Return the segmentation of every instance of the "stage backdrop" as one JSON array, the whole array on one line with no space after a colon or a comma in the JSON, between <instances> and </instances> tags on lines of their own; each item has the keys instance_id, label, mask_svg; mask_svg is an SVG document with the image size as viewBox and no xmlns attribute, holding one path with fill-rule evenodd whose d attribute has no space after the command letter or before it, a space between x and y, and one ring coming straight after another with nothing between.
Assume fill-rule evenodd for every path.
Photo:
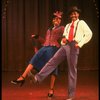
<instances>
[{"instance_id":1,"label":"stage backdrop","mask_svg":"<svg viewBox=\"0 0 100 100\"><path fill-rule=\"evenodd\" d=\"M67 10L70 6L75 5L77 5L82 11L80 18L81 19L85 20L86 22L90 27L93 32L93 36L92 40L81 49L80 50L79 60L78 65L78 69L81 70L81 69L85 70L97 70L98 68L98 33L99 35L98 28L98 22L99 18L98 13L98 2L95 0L2 0L2 71L21 71L25 69L28 64L29 61L34 54L33 47L33 45L31 37L32 34L38 34L44 37L47 29L52 23L51 21L53 17L53 12L57 10L59 10L63 11L64 14L63 15L62 25L64 25L65 26L68 22Z\"/></svg>"}]
</instances>

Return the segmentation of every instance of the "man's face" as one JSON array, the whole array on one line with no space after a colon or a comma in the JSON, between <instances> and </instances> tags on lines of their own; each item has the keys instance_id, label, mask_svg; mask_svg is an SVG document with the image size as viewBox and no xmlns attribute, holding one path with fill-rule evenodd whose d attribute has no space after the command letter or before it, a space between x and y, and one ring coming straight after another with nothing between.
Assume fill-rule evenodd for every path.
<instances>
[{"instance_id":1,"label":"man's face","mask_svg":"<svg viewBox=\"0 0 100 100\"><path fill-rule=\"evenodd\" d=\"M61 19L60 19L56 17L57 18L53 18L53 24L57 26L61 23Z\"/></svg>"},{"instance_id":2,"label":"man's face","mask_svg":"<svg viewBox=\"0 0 100 100\"><path fill-rule=\"evenodd\" d=\"M71 13L70 16L71 20L75 21L76 20L79 18L79 13L76 11L75 11Z\"/></svg>"}]
</instances>

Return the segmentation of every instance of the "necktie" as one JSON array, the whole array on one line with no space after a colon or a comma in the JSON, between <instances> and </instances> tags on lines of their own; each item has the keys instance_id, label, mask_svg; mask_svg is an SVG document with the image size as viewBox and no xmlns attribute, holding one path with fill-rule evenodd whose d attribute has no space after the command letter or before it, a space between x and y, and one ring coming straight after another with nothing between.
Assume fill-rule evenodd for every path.
<instances>
[{"instance_id":1,"label":"necktie","mask_svg":"<svg viewBox=\"0 0 100 100\"><path fill-rule=\"evenodd\" d=\"M74 23L73 21L70 27L69 35L68 40L69 41L71 42L73 40L74 34L73 35L74 29Z\"/></svg>"}]
</instances>

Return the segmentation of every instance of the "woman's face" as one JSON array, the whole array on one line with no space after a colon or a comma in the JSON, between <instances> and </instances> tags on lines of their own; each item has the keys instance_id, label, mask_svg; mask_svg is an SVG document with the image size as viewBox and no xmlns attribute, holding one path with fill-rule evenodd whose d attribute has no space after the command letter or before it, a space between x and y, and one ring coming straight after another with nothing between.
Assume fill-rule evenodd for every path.
<instances>
[{"instance_id":1,"label":"woman's face","mask_svg":"<svg viewBox=\"0 0 100 100\"><path fill-rule=\"evenodd\" d=\"M79 13L76 11L75 11L71 13L70 16L71 20L74 21L78 19L79 17Z\"/></svg>"},{"instance_id":2,"label":"woman's face","mask_svg":"<svg viewBox=\"0 0 100 100\"><path fill-rule=\"evenodd\" d=\"M53 18L53 21L52 21L55 26L56 26L60 25L61 21L61 19L57 17Z\"/></svg>"}]
</instances>

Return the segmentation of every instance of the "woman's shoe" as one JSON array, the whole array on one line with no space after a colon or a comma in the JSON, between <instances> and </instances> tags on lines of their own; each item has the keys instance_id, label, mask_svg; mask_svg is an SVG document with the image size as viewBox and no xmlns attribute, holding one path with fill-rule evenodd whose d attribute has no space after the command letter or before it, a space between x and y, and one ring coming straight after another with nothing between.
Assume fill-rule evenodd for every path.
<instances>
[{"instance_id":1,"label":"woman's shoe","mask_svg":"<svg viewBox=\"0 0 100 100\"><path fill-rule=\"evenodd\" d=\"M25 78L22 76L20 76L24 79L20 80L12 80L11 83L14 84L20 84L20 88L25 82Z\"/></svg>"},{"instance_id":2,"label":"woman's shoe","mask_svg":"<svg viewBox=\"0 0 100 100\"><path fill-rule=\"evenodd\" d=\"M55 90L51 89L48 94L48 98L49 96L50 98L54 96L54 91Z\"/></svg>"}]
</instances>

